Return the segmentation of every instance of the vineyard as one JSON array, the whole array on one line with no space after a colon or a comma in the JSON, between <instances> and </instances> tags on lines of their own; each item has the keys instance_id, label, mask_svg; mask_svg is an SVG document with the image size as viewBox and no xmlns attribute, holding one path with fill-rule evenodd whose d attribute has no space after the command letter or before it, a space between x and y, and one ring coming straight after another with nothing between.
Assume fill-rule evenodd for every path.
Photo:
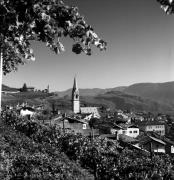
<instances>
[{"instance_id":1,"label":"vineyard","mask_svg":"<svg viewBox=\"0 0 174 180\"><path fill-rule=\"evenodd\" d=\"M2 112L1 117L2 122L0 126L0 179L9 180L15 179L38 180L78 180L88 180L93 179L100 180L121 179L119 180L134 179L152 179L156 176L172 179L174 159L173 159L167 155L159 156L150 156L146 154L120 146L119 142L98 137L94 139L92 139L85 137L80 134L75 134L72 132L65 132L60 128L52 125L48 126L40 124L35 120L29 120L19 117L16 112L10 110Z\"/></svg>"}]
</instances>

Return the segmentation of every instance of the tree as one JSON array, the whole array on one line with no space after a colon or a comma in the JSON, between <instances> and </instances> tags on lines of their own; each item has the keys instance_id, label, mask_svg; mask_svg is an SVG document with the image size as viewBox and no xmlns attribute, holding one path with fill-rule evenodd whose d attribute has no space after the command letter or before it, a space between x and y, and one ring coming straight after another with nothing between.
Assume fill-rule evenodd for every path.
<instances>
[{"instance_id":1,"label":"tree","mask_svg":"<svg viewBox=\"0 0 174 180\"><path fill-rule=\"evenodd\" d=\"M77 54L83 52L87 54L87 55L91 55L91 45L97 46L100 50L104 50L106 47L106 42L100 39L94 31L92 27L85 22L84 17L79 14L77 7L71 7L64 4L63 0L30 0L26 1L22 0L0 0L0 52L1 56L0 60L1 68L1 83L2 81L2 68L5 75L13 70L16 70L18 65L25 63L25 59L30 60L35 60L33 52L29 43L33 40L44 42L46 45L48 47L57 54L64 51L64 47L60 40L62 36L66 37L69 36L75 42L72 48L72 51ZM1 101L1 94L0 96L0 103ZM1 93L1 87L0 90Z\"/></svg>"},{"instance_id":2,"label":"tree","mask_svg":"<svg viewBox=\"0 0 174 180\"><path fill-rule=\"evenodd\" d=\"M97 123L98 119L93 117L93 118L90 119L89 124L90 129L91 127L92 133L92 142L94 139L94 132L95 124Z\"/></svg>"},{"instance_id":3,"label":"tree","mask_svg":"<svg viewBox=\"0 0 174 180\"><path fill-rule=\"evenodd\" d=\"M174 12L174 0L157 0L157 2L161 4L161 8L168 14L173 14Z\"/></svg>"},{"instance_id":4,"label":"tree","mask_svg":"<svg viewBox=\"0 0 174 180\"><path fill-rule=\"evenodd\" d=\"M27 92L27 86L25 82L22 88L22 92Z\"/></svg>"}]
</instances>

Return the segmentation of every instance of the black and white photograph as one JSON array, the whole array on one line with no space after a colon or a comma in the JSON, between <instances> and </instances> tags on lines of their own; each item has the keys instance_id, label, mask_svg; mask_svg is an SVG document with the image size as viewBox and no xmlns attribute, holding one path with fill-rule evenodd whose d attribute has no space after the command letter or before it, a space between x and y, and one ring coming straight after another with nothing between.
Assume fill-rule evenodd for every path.
<instances>
[{"instance_id":1,"label":"black and white photograph","mask_svg":"<svg viewBox=\"0 0 174 180\"><path fill-rule=\"evenodd\" d=\"M31 0L0 0L0 180L174 180L174 0Z\"/></svg>"}]
</instances>

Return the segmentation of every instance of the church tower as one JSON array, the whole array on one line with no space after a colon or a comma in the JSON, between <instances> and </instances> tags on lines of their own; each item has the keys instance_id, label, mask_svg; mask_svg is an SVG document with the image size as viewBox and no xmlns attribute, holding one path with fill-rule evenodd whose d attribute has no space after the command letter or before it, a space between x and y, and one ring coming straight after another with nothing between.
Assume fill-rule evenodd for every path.
<instances>
[{"instance_id":1,"label":"church tower","mask_svg":"<svg viewBox=\"0 0 174 180\"><path fill-rule=\"evenodd\" d=\"M74 79L74 83L72 91L72 109L74 113L79 113L80 111L80 104L79 95L79 91L77 85L76 76Z\"/></svg>"}]
</instances>

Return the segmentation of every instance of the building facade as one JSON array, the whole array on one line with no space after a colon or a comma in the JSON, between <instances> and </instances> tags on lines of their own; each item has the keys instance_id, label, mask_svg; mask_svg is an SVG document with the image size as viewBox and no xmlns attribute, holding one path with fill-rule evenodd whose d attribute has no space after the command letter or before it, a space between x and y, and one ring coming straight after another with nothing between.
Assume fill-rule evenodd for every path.
<instances>
[{"instance_id":1,"label":"building facade","mask_svg":"<svg viewBox=\"0 0 174 180\"><path fill-rule=\"evenodd\" d=\"M92 114L92 117L100 119L99 118L101 117L99 113L99 108L97 107L80 107L80 110L81 114Z\"/></svg>"},{"instance_id":2,"label":"building facade","mask_svg":"<svg viewBox=\"0 0 174 180\"><path fill-rule=\"evenodd\" d=\"M148 122L142 122L138 124L137 124L140 128L141 129L147 132L155 132L162 136L166 135L165 134L165 124L163 123L161 123L157 121L148 121L150 122L146 121Z\"/></svg>"},{"instance_id":3,"label":"building facade","mask_svg":"<svg viewBox=\"0 0 174 180\"><path fill-rule=\"evenodd\" d=\"M111 129L111 134L116 134L117 132L117 135L123 134L133 138L136 138L139 134L139 128L135 125L116 125L112 128Z\"/></svg>"}]
</instances>

